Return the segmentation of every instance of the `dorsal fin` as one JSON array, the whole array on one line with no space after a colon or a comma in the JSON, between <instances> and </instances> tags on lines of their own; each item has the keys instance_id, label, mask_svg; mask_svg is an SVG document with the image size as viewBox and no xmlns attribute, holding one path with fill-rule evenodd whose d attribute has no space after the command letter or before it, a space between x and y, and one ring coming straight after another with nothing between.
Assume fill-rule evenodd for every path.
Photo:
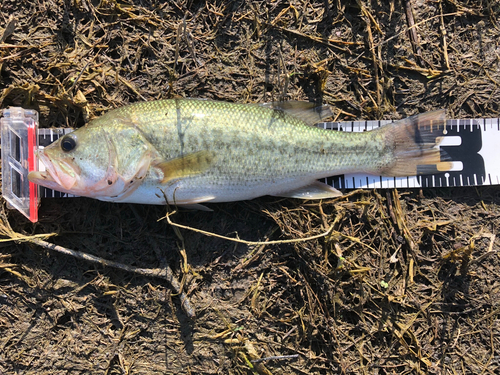
<instances>
[{"instance_id":1,"label":"dorsal fin","mask_svg":"<svg viewBox=\"0 0 500 375\"><path fill-rule=\"evenodd\" d=\"M327 105L319 105L315 103L303 101L279 101L275 102L272 102L261 104L262 106L273 109L283 111L302 120L308 125L312 126L319 122L323 121L327 118L333 115L329 106Z\"/></svg>"}]
</instances>

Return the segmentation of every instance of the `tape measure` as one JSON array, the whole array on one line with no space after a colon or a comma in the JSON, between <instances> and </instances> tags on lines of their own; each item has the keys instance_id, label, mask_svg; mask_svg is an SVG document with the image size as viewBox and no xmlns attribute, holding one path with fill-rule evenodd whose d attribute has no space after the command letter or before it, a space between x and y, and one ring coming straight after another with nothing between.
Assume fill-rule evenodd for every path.
<instances>
[{"instance_id":1,"label":"tape measure","mask_svg":"<svg viewBox=\"0 0 500 375\"><path fill-rule=\"evenodd\" d=\"M374 188L424 188L493 185L500 185L500 118L474 119L448 120L443 128L436 130L436 137L442 138L439 148L449 155L453 166L448 172L440 172L427 166L417 167L417 176L399 177L387 177L364 174L348 174L326 178L324 182L337 189ZM62 198L75 196L32 184L27 178L29 171L44 170L45 166L37 161L35 154L36 150L47 146L64 135L70 133L74 129L64 128L52 129L38 128L38 113L33 110L28 110L18 107L3 109L3 116L0 120L1 132L2 178L2 194L9 204L35 223L38 219L39 198ZM327 122L316 124L321 128L334 131L343 131L358 132L367 131L394 122L390 120L375 121Z\"/></svg>"},{"instance_id":2,"label":"tape measure","mask_svg":"<svg viewBox=\"0 0 500 375\"><path fill-rule=\"evenodd\" d=\"M347 174L339 176L335 176L325 179L326 183L338 189L370 188L421 188L496 185L500 184L500 118L491 118L487 119L471 119L447 120L444 128L436 132L436 137L442 138L439 148L447 153L451 160L452 166L451 171L428 173L428 168L417 169L417 176L401 177L387 177L362 174ZM329 122L319 124L316 126L326 129L356 132L368 131L392 122L391 120L377 121Z\"/></svg>"}]
</instances>

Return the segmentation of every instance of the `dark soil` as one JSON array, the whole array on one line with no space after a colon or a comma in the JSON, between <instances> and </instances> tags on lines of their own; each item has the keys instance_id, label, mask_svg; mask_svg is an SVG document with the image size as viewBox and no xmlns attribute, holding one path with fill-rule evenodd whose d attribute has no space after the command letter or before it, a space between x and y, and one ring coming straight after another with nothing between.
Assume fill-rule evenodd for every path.
<instances>
[{"instance_id":1,"label":"dark soil","mask_svg":"<svg viewBox=\"0 0 500 375\"><path fill-rule=\"evenodd\" d=\"M500 187L358 191L332 201L307 202L266 197L252 201L210 205L214 212L180 212L170 217L174 222L218 234L254 241L299 239L331 231L329 235L303 242L248 246L185 229L176 230L164 219L166 207L106 203L83 198L43 200L38 224L33 224L1 202L0 282L0 374L412 374L497 374L500 370L500 238ZM2 0L0 7L0 107L17 106L39 110L41 127L80 127L103 112L136 101L178 97L196 97L250 103L289 99L329 103L337 120L397 118L444 107L449 118L500 117L500 3L494 0L284 1L226 1ZM155 269L170 266L197 314L190 319L173 287L163 279L146 276L69 256L34 245L34 234L54 234L45 241L130 266ZM282 356L257 363L255 359ZM21 242L18 236L32 236Z\"/></svg>"}]
</instances>

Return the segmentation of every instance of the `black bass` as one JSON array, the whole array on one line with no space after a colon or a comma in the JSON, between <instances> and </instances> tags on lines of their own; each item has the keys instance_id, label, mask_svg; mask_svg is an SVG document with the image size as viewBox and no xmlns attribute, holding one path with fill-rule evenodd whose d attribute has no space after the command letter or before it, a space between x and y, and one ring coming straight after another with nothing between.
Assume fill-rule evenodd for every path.
<instances>
[{"instance_id":1,"label":"black bass","mask_svg":"<svg viewBox=\"0 0 500 375\"><path fill-rule=\"evenodd\" d=\"M316 180L334 175L357 172L389 176L410 176L417 174L417 165L440 164L439 138L432 132L445 124L444 111L434 111L411 117L371 131L356 133L325 130L312 126L332 114L327 106L315 107L312 103L298 102L271 103L267 105L241 104L195 99L174 99L138 103L112 110L72 133L66 135L37 154L47 170L28 174L31 182L56 190L106 201L157 204L193 205L206 202L223 202L245 200L265 195L310 199L322 199L342 195L339 191Z\"/></svg>"}]
</instances>

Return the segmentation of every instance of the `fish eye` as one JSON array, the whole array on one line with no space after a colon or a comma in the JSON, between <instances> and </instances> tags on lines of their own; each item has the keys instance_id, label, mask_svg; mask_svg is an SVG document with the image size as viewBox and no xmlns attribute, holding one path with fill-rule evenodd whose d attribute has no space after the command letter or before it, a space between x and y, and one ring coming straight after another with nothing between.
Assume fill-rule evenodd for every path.
<instances>
[{"instance_id":1,"label":"fish eye","mask_svg":"<svg viewBox=\"0 0 500 375\"><path fill-rule=\"evenodd\" d=\"M71 136L69 135L67 135L63 137L61 141L61 148L64 152L68 152L73 150L76 146L76 140Z\"/></svg>"}]
</instances>

